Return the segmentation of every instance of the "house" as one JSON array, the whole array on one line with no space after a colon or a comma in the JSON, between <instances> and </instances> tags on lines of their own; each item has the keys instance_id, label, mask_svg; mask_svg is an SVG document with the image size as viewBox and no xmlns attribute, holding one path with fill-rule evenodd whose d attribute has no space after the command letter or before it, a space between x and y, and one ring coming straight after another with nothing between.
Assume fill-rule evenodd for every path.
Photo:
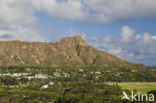
<instances>
[{"instance_id":1,"label":"house","mask_svg":"<svg viewBox=\"0 0 156 103\"><path fill-rule=\"evenodd\" d=\"M131 72L137 72L137 70L133 69L132 68Z\"/></svg>"},{"instance_id":2,"label":"house","mask_svg":"<svg viewBox=\"0 0 156 103\"><path fill-rule=\"evenodd\" d=\"M101 74L101 72L97 71L96 70L95 74Z\"/></svg>"},{"instance_id":3,"label":"house","mask_svg":"<svg viewBox=\"0 0 156 103\"><path fill-rule=\"evenodd\" d=\"M83 69L79 69L80 72L84 72L84 70Z\"/></svg>"},{"instance_id":4,"label":"house","mask_svg":"<svg viewBox=\"0 0 156 103\"><path fill-rule=\"evenodd\" d=\"M60 74L56 72L53 74L55 77L60 77Z\"/></svg>"},{"instance_id":5,"label":"house","mask_svg":"<svg viewBox=\"0 0 156 103\"><path fill-rule=\"evenodd\" d=\"M40 79L47 79L49 77L46 75L41 74L37 74L36 73L35 78Z\"/></svg>"},{"instance_id":6,"label":"house","mask_svg":"<svg viewBox=\"0 0 156 103\"><path fill-rule=\"evenodd\" d=\"M70 77L70 74L66 73L62 73L64 77Z\"/></svg>"},{"instance_id":7,"label":"house","mask_svg":"<svg viewBox=\"0 0 156 103\"><path fill-rule=\"evenodd\" d=\"M50 81L49 85L53 85L55 83Z\"/></svg>"},{"instance_id":8,"label":"house","mask_svg":"<svg viewBox=\"0 0 156 103\"><path fill-rule=\"evenodd\" d=\"M47 84L45 85L44 85L40 88L42 89L46 89L50 86Z\"/></svg>"}]
</instances>

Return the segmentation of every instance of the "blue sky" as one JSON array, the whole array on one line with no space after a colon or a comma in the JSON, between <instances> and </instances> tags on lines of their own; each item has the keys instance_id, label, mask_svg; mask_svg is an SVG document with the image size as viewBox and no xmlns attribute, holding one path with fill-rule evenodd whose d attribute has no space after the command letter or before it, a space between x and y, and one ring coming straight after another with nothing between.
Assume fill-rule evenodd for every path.
<instances>
[{"instance_id":1,"label":"blue sky","mask_svg":"<svg viewBox=\"0 0 156 103\"><path fill-rule=\"evenodd\" d=\"M120 30L122 26L126 25L134 29L135 29L136 33L137 33L141 34L145 32L149 32L151 34L156 35L156 18L146 17L140 18L136 18L123 21L119 21L108 24L97 24L78 22L73 21L69 20L62 20L58 19L50 18L46 16L41 14L42 13L36 13L36 16L40 19L37 22L37 24L43 27L47 27L51 26L52 29L55 29L51 31L56 31L63 35L70 29L71 29L83 32L89 35L94 36L98 38L105 37L103 36L111 35L115 37L119 37L120 35ZM56 29L57 27L57 31Z\"/></svg>"},{"instance_id":2,"label":"blue sky","mask_svg":"<svg viewBox=\"0 0 156 103\"><path fill-rule=\"evenodd\" d=\"M140 63L148 65L156 65L156 5L156 0L120 0L120 2L117 0L27 0L23 1L17 0L1 0L0 3L0 40L16 40L16 39L24 41L45 41L49 42L58 40L66 36L71 36L78 35L87 41L88 44L96 48L117 56L125 60L136 63Z\"/></svg>"}]
</instances>

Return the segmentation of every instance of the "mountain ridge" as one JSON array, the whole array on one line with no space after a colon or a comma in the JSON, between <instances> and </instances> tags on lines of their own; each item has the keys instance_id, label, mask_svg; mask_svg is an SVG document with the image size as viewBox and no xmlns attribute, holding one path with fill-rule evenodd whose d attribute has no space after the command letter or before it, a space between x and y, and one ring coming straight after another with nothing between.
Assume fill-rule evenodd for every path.
<instances>
[{"instance_id":1,"label":"mountain ridge","mask_svg":"<svg viewBox=\"0 0 156 103\"><path fill-rule=\"evenodd\" d=\"M88 66L92 65L99 66L123 66L136 65L132 63L130 63L115 56L103 51L101 51L88 45L80 36L75 36L73 37L66 37L62 39L55 42L25 42L17 40L9 41L0 41L0 65L9 66L28 65L36 65L55 66L63 65L76 66Z\"/></svg>"}]
</instances>

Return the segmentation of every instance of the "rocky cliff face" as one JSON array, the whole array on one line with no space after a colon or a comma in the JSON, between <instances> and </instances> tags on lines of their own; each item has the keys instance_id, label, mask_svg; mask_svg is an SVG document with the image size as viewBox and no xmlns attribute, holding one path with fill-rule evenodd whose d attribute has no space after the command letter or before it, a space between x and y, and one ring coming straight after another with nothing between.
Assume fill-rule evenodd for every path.
<instances>
[{"instance_id":1,"label":"rocky cliff face","mask_svg":"<svg viewBox=\"0 0 156 103\"><path fill-rule=\"evenodd\" d=\"M106 66L124 66L131 65L131 63L129 63L114 56L105 52L101 51L89 46L88 45L81 37L77 36L73 37L65 37L64 39L54 42L47 43L45 42L31 42L11 41L1 41L0 44L0 65L10 66L13 65L41 65L52 66L67 65L78 66L82 65L89 66L87 65Z\"/></svg>"}]
</instances>

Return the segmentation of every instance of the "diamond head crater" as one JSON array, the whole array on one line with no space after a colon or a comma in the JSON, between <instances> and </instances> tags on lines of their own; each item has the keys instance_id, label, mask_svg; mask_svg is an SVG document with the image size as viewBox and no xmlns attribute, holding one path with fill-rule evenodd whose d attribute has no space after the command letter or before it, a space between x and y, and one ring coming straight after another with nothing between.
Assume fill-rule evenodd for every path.
<instances>
[{"instance_id":1,"label":"diamond head crater","mask_svg":"<svg viewBox=\"0 0 156 103\"><path fill-rule=\"evenodd\" d=\"M0 41L0 102L3 103L130 103L137 102L138 98L133 101L126 100L121 100L124 91L127 95L131 95L131 90L134 93L143 93L148 95L143 98L142 96L143 100L149 98L149 100L153 101L156 99L149 96L152 93L155 97L156 89L156 69L142 64L137 64L126 61L104 51L102 51L88 45L86 41L79 36L75 36L71 37L66 37L62 39L55 42L26 42L17 40L9 41Z\"/></svg>"}]
</instances>

